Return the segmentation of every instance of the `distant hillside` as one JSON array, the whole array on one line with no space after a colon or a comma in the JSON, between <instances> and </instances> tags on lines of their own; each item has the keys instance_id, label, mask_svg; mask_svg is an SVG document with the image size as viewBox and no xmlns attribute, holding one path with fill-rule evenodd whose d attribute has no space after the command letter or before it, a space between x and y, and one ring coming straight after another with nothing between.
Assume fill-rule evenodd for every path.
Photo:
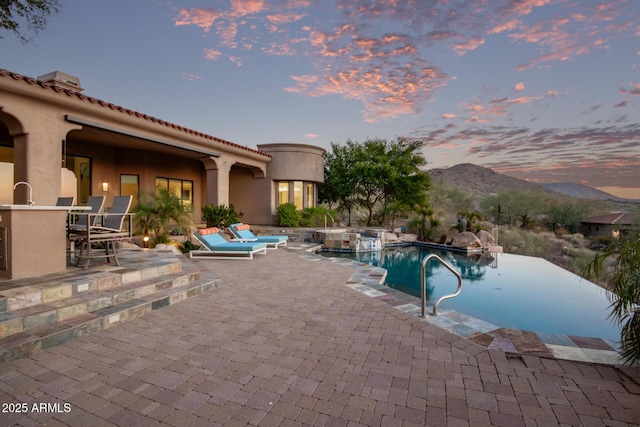
<instances>
[{"instance_id":1,"label":"distant hillside","mask_svg":"<svg viewBox=\"0 0 640 427\"><path fill-rule=\"evenodd\" d=\"M573 183L541 183L539 185L550 190L573 197L598 200L607 200L622 201L626 200L613 195L591 187L585 185Z\"/></svg>"},{"instance_id":2,"label":"distant hillside","mask_svg":"<svg viewBox=\"0 0 640 427\"><path fill-rule=\"evenodd\" d=\"M481 201L490 195L510 190L516 190L528 192L536 191L557 194L551 190L542 187L536 184L495 172L493 170L472 164L466 163L457 165L444 169L433 169L428 171L434 182L442 182L449 186L457 187L471 194L477 202Z\"/></svg>"}]
</instances>

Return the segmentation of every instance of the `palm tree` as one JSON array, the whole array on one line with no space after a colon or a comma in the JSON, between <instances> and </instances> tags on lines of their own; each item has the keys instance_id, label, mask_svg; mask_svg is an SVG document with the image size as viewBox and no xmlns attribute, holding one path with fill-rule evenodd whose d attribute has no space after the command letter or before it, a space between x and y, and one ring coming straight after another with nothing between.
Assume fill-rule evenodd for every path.
<instances>
[{"instance_id":1,"label":"palm tree","mask_svg":"<svg viewBox=\"0 0 640 427\"><path fill-rule=\"evenodd\" d=\"M167 189L159 189L154 193L140 193L138 203L133 210L135 214L134 221L145 237L152 237L152 245L163 243L168 243L170 233L169 222L172 221L171 227L178 228L184 232L188 233L190 222L190 218L180 200Z\"/></svg>"},{"instance_id":2,"label":"palm tree","mask_svg":"<svg viewBox=\"0 0 640 427\"><path fill-rule=\"evenodd\" d=\"M640 232L631 238L615 242L597 252L593 259L587 267L587 273L603 278L609 287L610 291L609 297L611 304L611 316L622 326L621 335L621 342L622 356L626 364L632 365L640 360L640 309L638 305L640 301ZM613 260L613 270L606 267L604 263L608 258Z\"/></svg>"}]
</instances>

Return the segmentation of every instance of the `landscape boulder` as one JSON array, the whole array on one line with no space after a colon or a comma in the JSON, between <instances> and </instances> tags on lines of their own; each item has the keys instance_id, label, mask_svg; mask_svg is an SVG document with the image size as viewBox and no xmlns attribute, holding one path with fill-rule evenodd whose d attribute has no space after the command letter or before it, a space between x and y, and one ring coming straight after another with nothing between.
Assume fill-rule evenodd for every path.
<instances>
[{"instance_id":1,"label":"landscape boulder","mask_svg":"<svg viewBox=\"0 0 640 427\"><path fill-rule=\"evenodd\" d=\"M417 235L415 234L403 234L400 239L403 242L408 243L412 243L417 241Z\"/></svg>"},{"instance_id":2,"label":"landscape boulder","mask_svg":"<svg viewBox=\"0 0 640 427\"><path fill-rule=\"evenodd\" d=\"M384 241L387 243L395 243L399 241L399 239L397 235L393 233L389 232L385 232L383 238L384 236Z\"/></svg>"},{"instance_id":3,"label":"landscape boulder","mask_svg":"<svg viewBox=\"0 0 640 427\"><path fill-rule=\"evenodd\" d=\"M181 254L180 250L176 247L172 245L162 244L157 244L155 248L155 250L160 251L170 251L177 255L181 255Z\"/></svg>"},{"instance_id":4,"label":"landscape boulder","mask_svg":"<svg viewBox=\"0 0 640 427\"><path fill-rule=\"evenodd\" d=\"M451 246L455 248L481 248L483 245L479 238L474 234L470 232L462 232L454 236L452 241Z\"/></svg>"},{"instance_id":5,"label":"landscape boulder","mask_svg":"<svg viewBox=\"0 0 640 427\"><path fill-rule=\"evenodd\" d=\"M480 240L482 244L483 247L494 246L496 243L495 239L492 234L488 232L485 230L481 230L476 233L476 235Z\"/></svg>"}]
</instances>

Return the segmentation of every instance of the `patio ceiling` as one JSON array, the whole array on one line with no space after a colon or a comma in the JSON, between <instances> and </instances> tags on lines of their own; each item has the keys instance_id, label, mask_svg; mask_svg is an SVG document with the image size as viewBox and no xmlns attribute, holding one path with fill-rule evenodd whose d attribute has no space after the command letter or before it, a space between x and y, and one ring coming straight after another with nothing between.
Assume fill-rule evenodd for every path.
<instances>
[{"instance_id":1,"label":"patio ceiling","mask_svg":"<svg viewBox=\"0 0 640 427\"><path fill-rule=\"evenodd\" d=\"M66 120L71 123L82 125L82 129L70 131L67 135L67 141L75 141L86 142L114 147L152 151L158 153L177 156L184 158L198 159L209 156L216 157L220 157L220 153L211 149L201 148L195 149L187 144L177 141L172 141L140 133L130 131L102 123L92 121L72 116L66 116Z\"/></svg>"}]
</instances>

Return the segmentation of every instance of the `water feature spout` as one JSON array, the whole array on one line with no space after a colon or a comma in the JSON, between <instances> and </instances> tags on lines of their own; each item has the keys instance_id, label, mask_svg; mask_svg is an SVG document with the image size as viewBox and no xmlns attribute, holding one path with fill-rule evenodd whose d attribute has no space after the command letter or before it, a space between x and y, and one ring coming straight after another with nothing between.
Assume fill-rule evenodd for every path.
<instances>
[{"instance_id":1,"label":"water feature spout","mask_svg":"<svg viewBox=\"0 0 640 427\"><path fill-rule=\"evenodd\" d=\"M18 185L23 184L27 186L29 190L29 193L27 203L29 206L33 206L34 204L34 202L32 198L32 189L31 185L27 182L23 181L19 181L21 182L18 182L14 185L13 190L15 190Z\"/></svg>"}]
</instances>

